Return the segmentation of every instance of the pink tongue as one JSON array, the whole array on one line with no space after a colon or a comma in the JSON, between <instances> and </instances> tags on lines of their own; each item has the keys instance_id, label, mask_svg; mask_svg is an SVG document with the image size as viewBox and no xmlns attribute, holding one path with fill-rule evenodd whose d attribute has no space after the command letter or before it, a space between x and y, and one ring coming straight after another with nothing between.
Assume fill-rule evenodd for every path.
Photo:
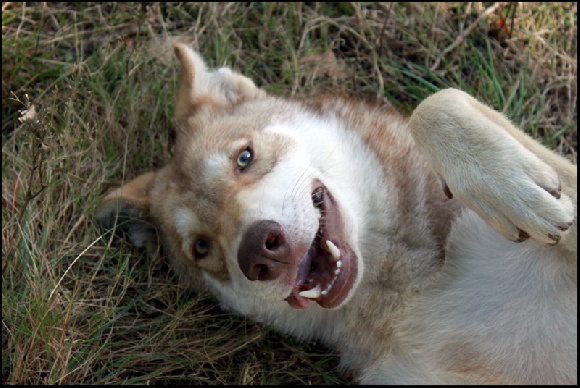
<instances>
[{"instance_id":1,"label":"pink tongue","mask_svg":"<svg viewBox=\"0 0 580 388\"><path fill-rule=\"evenodd\" d=\"M310 302L311 301L307 298L303 297L298 294L299 291L300 293L299 287L295 287L290 295L286 300L291 307L298 309L304 309L308 307Z\"/></svg>"}]
</instances>

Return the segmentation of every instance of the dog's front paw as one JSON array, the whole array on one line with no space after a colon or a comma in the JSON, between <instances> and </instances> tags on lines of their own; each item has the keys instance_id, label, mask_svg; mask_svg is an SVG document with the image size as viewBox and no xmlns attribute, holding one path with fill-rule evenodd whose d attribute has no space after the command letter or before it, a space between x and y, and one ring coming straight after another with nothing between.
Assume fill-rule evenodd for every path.
<instances>
[{"instance_id":1,"label":"dog's front paw","mask_svg":"<svg viewBox=\"0 0 580 388\"><path fill-rule=\"evenodd\" d=\"M411 127L415 141L441 180L442 188L447 196L455 198L474 211L491 226L509 240L520 242L531 238L543 244L554 245L559 242L563 234L572 224L575 218L575 208L571 199L562 193L558 174L549 166L510 135L504 125L511 125L504 117L460 91L450 90L438 93L433 100L428 99L417 108L411 120Z\"/></svg>"},{"instance_id":2,"label":"dog's front paw","mask_svg":"<svg viewBox=\"0 0 580 388\"><path fill-rule=\"evenodd\" d=\"M449 198L454 196L474 211L483 219L506 238L515 242L521 242L531 238L543 244L554 245L560 241L562 234L572 225L575 215L573 203L566 195L562 194L558 176L551 168L532 154L514 159L520 152L514 152L510 158L490 160L470 167L461 162L457 164L458 169L463 167L463 173L470 171L474 174L467 177L457 170L452 169L441 178L445 193Z\"/></svg>"}]
</instances>

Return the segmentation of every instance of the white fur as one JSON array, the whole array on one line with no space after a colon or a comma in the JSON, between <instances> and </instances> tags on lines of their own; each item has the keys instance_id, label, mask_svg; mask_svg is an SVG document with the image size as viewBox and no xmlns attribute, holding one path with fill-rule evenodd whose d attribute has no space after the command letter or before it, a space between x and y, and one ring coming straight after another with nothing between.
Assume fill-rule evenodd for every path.
<instances>
[{"instance_id":1,"label":"white fur","mask_svg":"<svg viewBox=\"0 0 580 388\"><path fill-rule=\"evenodd\" d=\"M199 225L199 221L194 213L189 209L185 207L181 207L176 210L174 216L174 224L176 229L184 238L188 237L191 233L195 226Z\"/></svg>"},{"instance_id":2,"label":"white fur","mask_svg":"<svg viewBox=\"0 0 580 388\"><path fill-rule=\"evenodd\" d=\"M203 178L209 185L216 180L226 175L231 164L231 159L226 155L222 153L216 153L208 156L204 158L203 174Z\"/></svg>"},{"instance_id":3,"label":"white fur","mask_svg":"<svg viewBox=\"0 0 580 388\"><path fill-rule=\"evenodd\" d=\"M542 385L554 380L569 381L576 380L576 343L569 340L576 337L576 273L566 273L563 262L547 247L540 247L533 241L523 242L515 249L516 244L505 239L469 210L455 224L448 240L447 262L437 282L427 289L409 309L409 313L398 325L398 342L406 351L402 358L387 357L368 371L365 378L366 382L406 383L411 382L429 384L437 381L462 383L479 381L440 371L451 369L453 364L460 364L466 356L457 350L463 348L467 354L472 348L483 354L481 362L485 370L497 371L497 381L519 382L523 375L530 382ZM551 317L546 322L541 317Z\"/></svg>"}]
</instances>

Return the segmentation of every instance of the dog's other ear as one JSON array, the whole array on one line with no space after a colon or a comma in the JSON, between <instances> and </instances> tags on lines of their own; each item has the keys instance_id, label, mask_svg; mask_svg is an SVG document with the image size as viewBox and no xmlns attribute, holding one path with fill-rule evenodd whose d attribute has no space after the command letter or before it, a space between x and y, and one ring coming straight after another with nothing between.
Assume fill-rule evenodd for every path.
<instances>
[{"instance_id":1,"label":"dog's other ear","mask_svg":"<svg viewBox=\"0 0 580 388\"><path fill-rule=\"evenodd\" d=\"M250 99L261 98L267 94L256 86L252 80L227 68L223 68L213 71L208 70L205 63L198 53L185 43L178 42L174 44L174 51L180 63L180 89L177 99L175 116L178 123L189 118L203 108L217 109L218 110L230 107Z\"/></svg>"},{"instance_id":2,"label":"dog's other ear","mask_svg":"<svg viewBox=\"0 0 580 388\"><path fill-rule=\"evenodd\" d=\"M151 172L139 176L108 194L101 203L99 211L97 212L96 219L98 223L103 229L110 230L114 230L119 233L126 235L132 243L138 247L143 247L150 251L156 250L158 245L157 231L150 217L150 191L154 181L156 173Z\"/></svg>"}]
</instances>

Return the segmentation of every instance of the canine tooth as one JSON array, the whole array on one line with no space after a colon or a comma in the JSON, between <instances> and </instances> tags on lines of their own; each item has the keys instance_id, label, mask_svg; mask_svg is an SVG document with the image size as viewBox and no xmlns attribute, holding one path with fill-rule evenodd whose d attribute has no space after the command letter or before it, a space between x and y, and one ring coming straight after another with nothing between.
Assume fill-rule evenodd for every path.
<instances>
[{"instance_id":1,"label":"canine tooth","mask_svg":"<svg viewBox=\"0 0 580 388\"><path fill-rule=\"evenodd\" d=\"M340 251L332 241L328 240L326 240L326 244L330 251L335 261L339 261L341 257L340 252Z\"/></svg>"},{"instance_id":2,"label":"canine tooth","mask_svg":"<svg viewBox=\"0 0 580 388\"><path fill-rule=\"evenodd\" d=\"M318 298L321 294L321 290L320 285L317 285L316 287L310 290L307 290L299 292L299 295L307 298L312 299Z\"/></svg>"},{"instance_id":3,"label":"canine tooth","mask_svg":"<svg viewBox=\"0 0 580 388\"><path fill-rule=\"evenodd\" d=\"M337 269L340 269L342 265L342 261L340 260L339 259L336 263Z\"/></svg>"},{"instance_id":4,"label":"canine tooth","mask_svg":"<svg viewBox=\"0 0 580 388\"><path fill-rule=\"evenodd\" d=\"M323 291L322 290L321 295L326 295L328 293L328 289Z\"/></svg>"},{"instance_id":5,"label":"canine tooth","mask_svg":"<svg viewBox=\"0 0 580 388\"><path fill-rule=\"evenodd\" d=\"M340 272L340 268L337 268L334 272L334 273L336 276L334 278L336 279L337 276Z\"/></svg>"}]
</instances>

